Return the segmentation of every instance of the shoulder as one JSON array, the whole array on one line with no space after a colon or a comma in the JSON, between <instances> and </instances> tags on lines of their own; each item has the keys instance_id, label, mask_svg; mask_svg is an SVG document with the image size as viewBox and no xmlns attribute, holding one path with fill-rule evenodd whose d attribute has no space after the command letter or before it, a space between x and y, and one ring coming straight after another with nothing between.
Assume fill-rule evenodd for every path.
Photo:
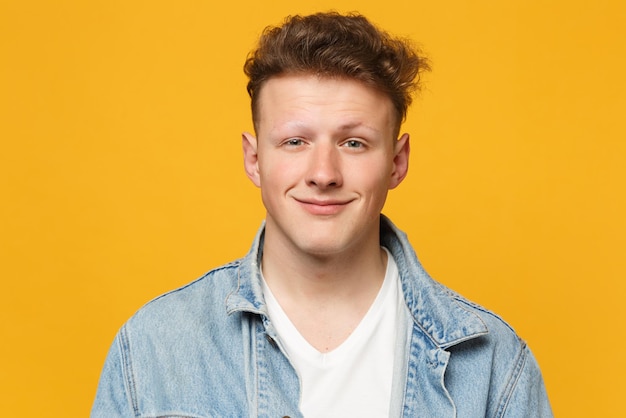
<instances>
[{"instance_id":1,"label":"shoulder","mask_svg":"<svg viewBox=\"0 0 626 418\"><path fill-rule=\"evenodd\" d=\"M449 314L456 321L445 323L452 329L456 328L456 331L466 337L453 340L441 347L450 353L449 374L453 375L458 371L460 375L469 373L475 379L483 377L489 380L495 379L504 383L519 366L524 363L528 351L526 343L515 331L512 326L496 313L468 299L439 283L434 284L440 289L439 296L441 305L447 307ZM478 330L468 333L468 329ZM477 324L483 325L478 328Z\"/></svg>"},{"instance_id":2,"label":"shoulder","mask_svg":"<svg viewBox=\"0 0 626 418\"><path fill-rule=\"evenodd\" d=\"M442 286L454 304L476 317L485 325L487 332L475 338L461 342L450 348L451 352L462 351L467 347L474 345L479 345L484 349L490 351L498 357L509 357L511 362L517 356L526 348L526 344L509 323L497 313L483 306L468 299L454 291Z\"/></svg>"},{"instance_id":3,"label":"shoulder","mask_svg":"<svg viewBox=\"0 0 626 418\"><path fill-rule=\"evenodd\" d=\"M484 323L488 331L487 333L449 347L450 357L446 378L450 391L461 399L468 400L472 397L482 397L490 415L503 416L510 414L514 416L526 416L541 411L537 416L550 416L549 405L539 367L528 345L502 317L478 304L468 300L450 290L450 295L456 303L475 315ZM471 404L467 403L459 407L460 411Z\"/></svg>"},{"instance_id":4,"label":"shoulder","mask_svg":"<svg viewBox=\"0 0 626 418\"><path fill-rule=\"evenodd\" d=\"M159 380L168 376L157 376L165 371L161 368L176 363L181 370L193 370L198 358L213 357L224 348L227 341L231 342L240 336L242 327L236 316L227 314L226 299L237 287L239 260L212 270L191 283L157 297L140 308L120 329L117 336L117 346L126 368L140 374L149 380Z\"/></svg>"},{"instance_id":5,"label":"shoulder","mask_svg":"<svg viewBox=\"0 0 626 418\"><path fill-rule=\"evenodd\" d=\"M191 283L157 297L143 306L121 327L109 352L97 398L98 405L93 410L104 408L104 404L118 405L127 411L133 408L136 416L155 416L156 411L197 410L198 403L192 401L199 398L207 409L216 408L215 401L223 391L223 387L236 388L245 374L244 364L241 350L232 349L242 341L243 332L240 318L227 312L226 304L229 294L237 289L240 260L215 268ZM246 405L240 401L242 396L234 395L234 404ZM215 411L207 415L216 416L220 413ZM115 416L127 416L117 412ZM161 416L171 416L164 412Z\"/></svg>"},{"instance_id":6,"label":"shoulder","mask_svg":"<svg viewBox=\"0 0 626 418\"><path fill-rule=\"evenodd\" d=\"M221 313L225 314L225 301L229 294L237 288L237 273L242 260L237 260L211 270L195 280L181 287L165 293L148 302L135 313L127 322L125 328L143 332L159 330L163 333L169 326L180 330L197 322L199 318L216 318Z\"/></svg>"},{"instance_id":7,"label":"shoulder","mask_svg":"<svg viewBox=\"0 0 626 418\"><path fill-rule=\"evenodd\" d=\"M469 311L478 316L488 329L488 335L499 340L503 339L512 344L516 345L522 342L515 330L503 317L491 310L462 296L454 291L448 289L448 293L453 300L464 309Z\"/></svg>"}]
</instances>

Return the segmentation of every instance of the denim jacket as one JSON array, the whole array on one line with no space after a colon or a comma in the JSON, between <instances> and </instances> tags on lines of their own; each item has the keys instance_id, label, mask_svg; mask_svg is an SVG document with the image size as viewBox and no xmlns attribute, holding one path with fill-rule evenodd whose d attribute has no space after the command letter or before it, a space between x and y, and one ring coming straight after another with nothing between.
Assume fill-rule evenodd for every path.
<instances>
[{"instance_id":1,"label":"denim jacket","mask_svg":"<svg viewBox=\"0 0 626 418\"><path fill-rule=\"evenodd\" d=\"M120 329L106 359L92 411L93 417L301 417L299 378L283 349L268 315L262 293L259 267L263 246L264 229L262 226L250 251L244 258L213 270L192 283L157 298L143 307ZM390 415L396 417L551 417L552 415L539 367L527 346L506 323L489 311L464 299L431 279L421 266L405 235L381 215L381 244L390 250L397 264L406 305L399 308L404 326L397 343Z\"/></svg>"}]
</instances>

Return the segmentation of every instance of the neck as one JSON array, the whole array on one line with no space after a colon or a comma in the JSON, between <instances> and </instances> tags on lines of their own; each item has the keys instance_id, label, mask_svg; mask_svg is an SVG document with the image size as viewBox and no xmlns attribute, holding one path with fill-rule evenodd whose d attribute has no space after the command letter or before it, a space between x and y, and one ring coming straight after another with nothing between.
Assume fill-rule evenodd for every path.
<instances>
[{"instance_id":1,"label":"neck","mask_svg":"<svg viewBox=\"0 0 626 418\"><path fill-rule=\"evenodd\" d=\"M321 352L327 352L339 346L354 330L370 307L379 291L385 276L387 261L386 252L380 247L378 228L372 229L373 233L364 235L353 248L349 248L329 254L312 254L302 251L281 237L274 228L266 223L265 237L262 261L263 276L285 313L304 338L314 347Z\"/></svg>"},{"instance_id":2,"label":"neck","mask_svg":"<svg viewBox=\"0 0 626 418\"><path fill-rule=\"evenodd\" d=\"M330 300L335 301L345 298L353 298L360 294L375 295L379 289L385 275L387 260L386 252L380 247L378 231L357 247L333 254L310 254L293 249L272 237L272 230L266 230L262 261L264 278L278 299L289 299L294 301Z\"/></svg>"}]
</instances>

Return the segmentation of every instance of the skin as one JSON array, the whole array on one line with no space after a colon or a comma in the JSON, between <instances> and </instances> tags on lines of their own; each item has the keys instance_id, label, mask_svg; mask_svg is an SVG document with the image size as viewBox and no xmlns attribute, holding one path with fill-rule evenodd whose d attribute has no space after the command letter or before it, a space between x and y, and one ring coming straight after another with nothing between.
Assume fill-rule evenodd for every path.
<instances>
[{"instance_id":1,"label":"skin","mask_svg":"<svg viewBox=\"0 0 626 418\"><path fill-rule=\"evenodd\" d=\"M396 140L394 133L397 116L389 97L355 80L339 78L323 78L313 75L286 75L267 80L260 93L257 137L243 133L244 166L248 177L260 189L266 210L266 228L262 267L265 279L284 310L304 338L321 352L327 352L341 344L360 322L380 289L386 269L386 254L379 245L379 218L389 190L398 186L408 173L409 137L406 133Z\"/></svg>"}]
</instances>

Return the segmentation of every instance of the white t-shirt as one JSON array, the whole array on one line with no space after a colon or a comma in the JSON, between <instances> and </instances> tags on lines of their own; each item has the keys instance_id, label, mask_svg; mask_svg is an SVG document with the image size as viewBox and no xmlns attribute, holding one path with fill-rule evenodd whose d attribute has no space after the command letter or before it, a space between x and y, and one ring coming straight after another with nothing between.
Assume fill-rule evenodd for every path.
<instances>
[{"instance_id":1,"label":"white t-shirt","mask_svg":"<svg viewBox=\"0 0 626 418\"><path fill-rule=\"evenodd\" d=\"M357 417L388 417L390 403L397 324L397 307L401 300L397 266L387 249L388 261L384 280L377 296L368 311L352 334L338 348L326 353L321 353L306 341L291 322L263 279L263 290L270 317L276 329L283 346L300 377L302 391L301 410L306 418Z\"/></svg>"}]
</instances>

